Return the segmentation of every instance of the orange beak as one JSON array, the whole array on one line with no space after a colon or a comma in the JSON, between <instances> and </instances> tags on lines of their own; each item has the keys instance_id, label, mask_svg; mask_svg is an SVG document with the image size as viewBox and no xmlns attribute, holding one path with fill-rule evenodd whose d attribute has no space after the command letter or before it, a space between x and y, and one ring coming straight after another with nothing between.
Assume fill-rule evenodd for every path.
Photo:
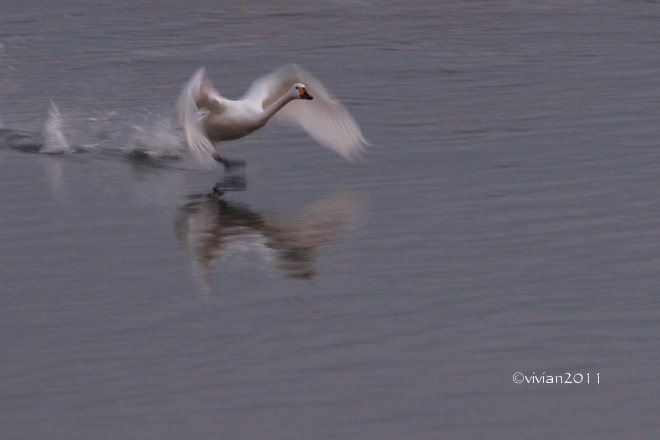
<instances>
[{"instance_id":1,"label":"orange beak","mask_svg":"<svg viewBox=\"0 0 660 440\"><path fill-rule=\"evenodd\" d=\"M298 88L299 94L301 99L311 100L314 98L310 95L309 95L305 87L300 87Z\"/></svg>"}]
</instances>

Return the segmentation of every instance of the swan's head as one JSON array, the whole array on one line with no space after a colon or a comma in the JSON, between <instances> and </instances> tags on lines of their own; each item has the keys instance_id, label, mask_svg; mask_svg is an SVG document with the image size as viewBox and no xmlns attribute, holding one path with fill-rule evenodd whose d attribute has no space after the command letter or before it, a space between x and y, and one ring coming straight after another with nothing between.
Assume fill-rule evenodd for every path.
<instances>
[{"instance_id":1,"label":"swan's head","mask_svg":"<svg viewBox=\"0 0 660 440\"><path fill-rule=\"evenodd\" d=\"M313 98L307 91L305 85L301 83L296 83L298 84L295 84L292 91L296 99L301 99L312 100Z\"/></svg>"}]
</instances>

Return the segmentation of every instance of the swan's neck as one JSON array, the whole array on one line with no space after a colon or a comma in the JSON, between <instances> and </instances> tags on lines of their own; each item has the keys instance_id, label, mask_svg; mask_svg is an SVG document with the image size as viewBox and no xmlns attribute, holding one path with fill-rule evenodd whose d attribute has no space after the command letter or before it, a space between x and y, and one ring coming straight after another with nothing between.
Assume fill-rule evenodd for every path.
<instances>
[{"instance_id":1,"label":"swan's neck","mask_svg":"<svg viewBox=\"0 0 660 440\"><path fill-rule=\"evenodd\" d=\"M272 104L264 110L261 116L265 124L271 117L281 109L289 102L295 98L291 97L289 94L285 94Z\"/></svg>"}]
</instances>

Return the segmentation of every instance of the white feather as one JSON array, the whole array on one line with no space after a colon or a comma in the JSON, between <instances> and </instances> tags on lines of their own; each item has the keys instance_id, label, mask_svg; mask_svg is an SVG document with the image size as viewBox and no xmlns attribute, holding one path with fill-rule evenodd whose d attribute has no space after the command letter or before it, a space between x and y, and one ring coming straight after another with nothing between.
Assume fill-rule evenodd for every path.
<instances>
[{"instance_id":1,"label":"white feather","mask_svg":"<svg viewBox=\"0 0 660 440\"><path fill-rule=\"evenodd\" d=\"M356 159L369 143L363 136L359 127L346 108L333 97L318 80L296 64L283 67L254 81L242 98L236 101L228 100L219 94L205 75L203 68L199 69L184 87L177 106L179 120L185 131L188 145L198 159L205 164L213 163L214 144L224 140L230 140L242 137L261 127L274 115L276 120L301 127L320 144L335 151L350 161ZM296 90L302 84L314 100L299 99ZM200 116L200 110L207 112Z\"/></svg>"}]
</instances>

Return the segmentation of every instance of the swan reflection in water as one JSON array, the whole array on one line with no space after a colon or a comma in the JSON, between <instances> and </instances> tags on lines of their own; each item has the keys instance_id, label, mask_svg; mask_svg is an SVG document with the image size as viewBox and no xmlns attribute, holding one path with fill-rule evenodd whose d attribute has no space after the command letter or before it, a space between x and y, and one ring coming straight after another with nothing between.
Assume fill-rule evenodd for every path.
<instances>
[{"instance_id":1,"label":"swan reflection in water","mask_svg":"<svg viewBox=\"0 0 660 440\"><path fill-rule=\"evenodd\" d=\"M339 192L312 204L296 216L284 216L256 211L243 204L228 201L214 195L205 196L202 200L192 202L180 207L175 224L176 235L184 244L189 253L194 276L203 286L208 287L213 262L226 260L239 254L254 251L265 257L266 261L283 271L286 276L301 279L311 279L315 273L315 261L321 247L333 243L344 233L353 229L358 217L359 205L354 195Z\"/></svg>"}]
</instances>

